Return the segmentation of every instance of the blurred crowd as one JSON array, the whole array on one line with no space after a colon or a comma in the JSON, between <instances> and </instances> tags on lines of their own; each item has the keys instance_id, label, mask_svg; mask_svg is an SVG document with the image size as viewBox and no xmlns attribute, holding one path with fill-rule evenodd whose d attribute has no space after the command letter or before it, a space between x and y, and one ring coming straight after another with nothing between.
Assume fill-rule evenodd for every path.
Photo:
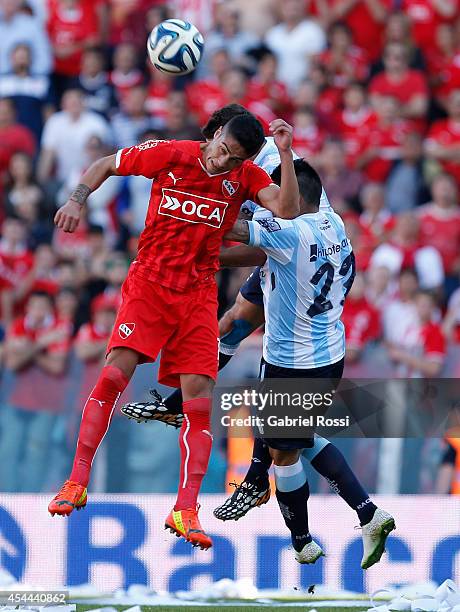
<instances>
[{"instance_id":1,"label":"blurred crowd","mask_svg":"<svg viewBox=\"0 0 460 612\"><path fill-rule=\"evenodd\" d=\"M14 426L35 471L27 472L24 491L35 482L49 457L42 451L68 391L70 363L79 362L83 398L104 358L105 347L120 299L120 288L142 232L151 183L143 177L112 177L90 197L86 217L73 235L53 230L53 213L64 203L89 164L103 156L150 138L201 139L200 128L214 110L228 103L242 103L265 125L278 116L294 125L294 149L318 169L331 202L344 219L357 258L358 274L345 306L348 375L376 375L384 360L387 376L412 377L458 376L460 339L460 0L259 0L255 2L200 0L172 0L166 4L153 0L0 0L0 361L6 374L14 373L0 415L0 483L14 477L1 467L20 452L3 432ZM175 78L155 70L147 60L145 43L150 30L168 16L191 20L205 36L205 51L198 69L189 77ZM248 270L223 271L219 274L221 313L231 303Z\"/></svg>"}]
</instances>

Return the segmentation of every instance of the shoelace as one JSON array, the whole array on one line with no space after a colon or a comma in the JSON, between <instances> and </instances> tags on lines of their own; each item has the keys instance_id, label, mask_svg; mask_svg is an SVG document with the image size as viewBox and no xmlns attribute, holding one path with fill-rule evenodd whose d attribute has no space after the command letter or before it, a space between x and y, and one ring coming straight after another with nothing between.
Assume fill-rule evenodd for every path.
<instances>
[{"instance_id":1,"label":"shoelace","mask_svg":"<svg viewBox=\"0 0 460 612\"><path fill-rule=\"evenodd\" d=\"M66 481L61 489L61 490L58 495L62 495L71 496L76 494L76 489L78 485L69 481Z\"/></svg>"}]
</instances>

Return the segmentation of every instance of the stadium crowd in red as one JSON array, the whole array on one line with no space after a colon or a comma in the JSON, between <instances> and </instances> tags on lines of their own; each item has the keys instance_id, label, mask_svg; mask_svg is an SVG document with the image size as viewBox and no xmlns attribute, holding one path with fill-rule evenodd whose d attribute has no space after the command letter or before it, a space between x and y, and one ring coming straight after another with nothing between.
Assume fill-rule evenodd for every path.
<instances>
[{"instance_id":1,"label":"stadium crowd in red","mask_svg":"<svg viewBox=\"0 0 460 612\"><path fill-rule=\"evenodd\" d=\"M81 360L101 359L110 321L119 298L118 291L144 222L150 184L144 177L114 177L89 198L88 218L74 235L54 231L52 221L56 208L63 204L85 168L98 157L148 138L200 139L199 127L216 108L234 101L244 105L266 125L278 115L295 125L295 151L317 166L330 199L345 220L361 271L345 307L349 364L356 364L368 342L382 341L395 371L403 375L431 375L440 372L449 346L460 342L460 0L286 0L279 4L275 20L265 33L242 27L243 16L235 3L178 0L167 7L150 0L2 0L0 7L0 210L2 221L0 248L0 290L1 322L7 338L4 364L16 370L40 367L53 377L65 368L65 360L45 360L44 355L67 354L73 344ZM206 50L196 74L176 80L153 69L146 60L145 43L149 29L170 15L192 20L205 34ZM221 281L222 310L233 298L236 278L225 274ZM21 361L17 354L20 339L38 348L32 361ZM30 313L38 308L29 297L37 292L51 295L51 303L44 298L41 318ZM413 282L406 288L404 274L409 273Z\"/></svg>"}]
</instances>

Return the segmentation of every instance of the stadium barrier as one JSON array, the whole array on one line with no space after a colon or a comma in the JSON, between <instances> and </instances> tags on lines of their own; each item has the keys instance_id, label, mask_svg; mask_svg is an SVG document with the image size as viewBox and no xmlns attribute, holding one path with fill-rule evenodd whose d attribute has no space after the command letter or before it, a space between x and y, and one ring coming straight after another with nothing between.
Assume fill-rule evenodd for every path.
<instances>
[{"instance_id":1,"label":"stadium barrier","mask_svg":"<svg viewBox=\"0 0 460 612\"><path fill-rule=\"evenodd\" d=\"M85 511L73 513L70 518L51 517L47 512L48 495L3 494L0 507L0 557L2 569L10 573L21 583L42 588L59 588L89 583L102 592L109 592L135 584L145 584L158 591L192 590L224 578L250 578L259 589L306 589L313 584L324 584L331 588L371 593L388 585L398 586L431 580L439 584L448 578L460 581L460 500L454 497L432 496L382 496L376 498L379 505L395 514L397 528L387 541L387 552L380 563L366 572L359 569L362 550L360 531L353 528L357 523L356 515L338 497L313 495L309 503L311 532L327 553L313 566L299 566L294 560L287 532L275 500L263 507L252 511L241 521L222 523L213 517L212 509L224 500L221 495L203 495L200 517L214 540L214 548L207 552L196 551L186 543L163 530L163 521L175 501L172 496L154 495L91 495Z\"/></svg>"}]
</instances>

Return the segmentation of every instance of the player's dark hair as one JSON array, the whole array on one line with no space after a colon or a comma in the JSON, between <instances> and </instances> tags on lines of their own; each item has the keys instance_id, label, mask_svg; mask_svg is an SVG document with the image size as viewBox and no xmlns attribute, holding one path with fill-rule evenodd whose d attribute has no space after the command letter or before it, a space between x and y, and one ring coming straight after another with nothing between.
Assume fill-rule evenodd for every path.
<instances>
[{"instance_id":1,"label":"player's dark hair","mask_svg":"<svg viewBox=\"0 0 460 612\"><path fill-rule=\"evenodd\" d=\"M219 127L222 127L235 117L242 115L250 114L248 110L241 105L234 103L225 106L217 110L211 115L206 124L202 127L201 132L206 140L211 140Z\"/></svg>"},{"instance_id":2,"label":"player's dark hair","mask_svg":"<svg viewBox=\"0 0 460 612\"><path fill-rule=\"evenodd\" d=\"M296 159L294 162L295 173L298 181L300 194L302 198L307 205L318 209L319 207L322 191L322 182L316 170L307 162L303 159ZM281 183L281 165L278 165L271 174L271 177L275 184L280 185Z\"/></svg>"},{"instance_id":3,"label":"player's dark hair","mask_svg":"<svg viewBox=\"0 0 460 612\"><path fill-rule=\"evenodd\" d=\"M248 157L254 156L261 148L265 142L265 137L263 128L261 123L257 120L255 116L250 113L246 113L235 117L226 124L227 133L231 135L247 153Z\"/></svg>"}]
</instances>

